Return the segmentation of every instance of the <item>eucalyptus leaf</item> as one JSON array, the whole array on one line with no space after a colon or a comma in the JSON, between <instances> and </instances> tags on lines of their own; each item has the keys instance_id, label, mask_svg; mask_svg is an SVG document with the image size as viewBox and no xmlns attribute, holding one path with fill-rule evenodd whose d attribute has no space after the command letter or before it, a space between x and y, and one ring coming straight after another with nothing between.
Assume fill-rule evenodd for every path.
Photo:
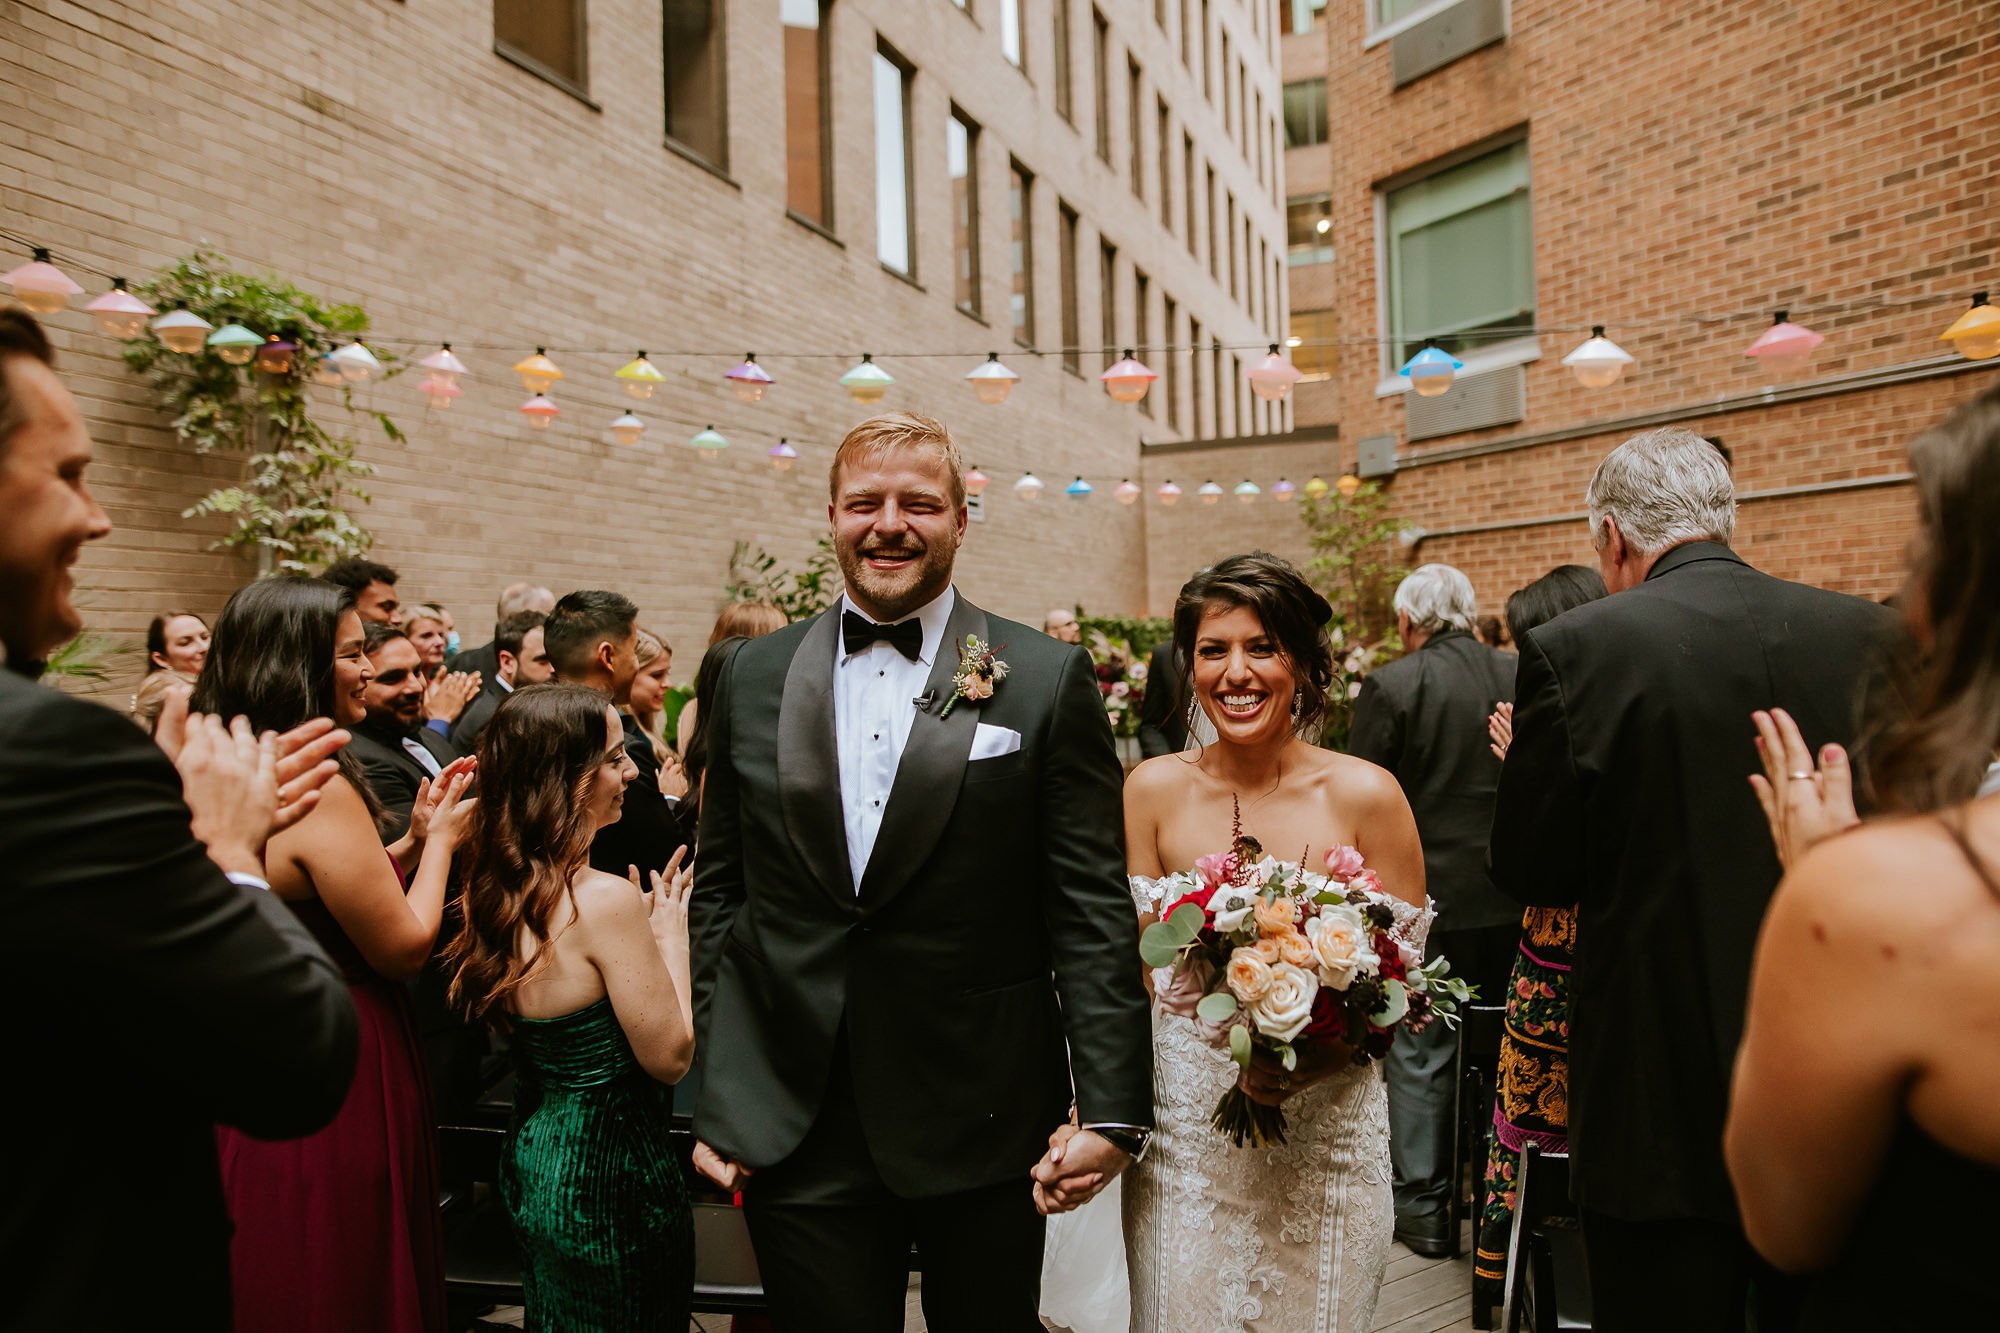
<instances>
[{"instance_id":1,"label":"eucalyptus leaf","mask_svg":"<svg viewBox=\"0 0 2000 1333\"><path fill-rule=\"evenodd\" d=\"M1283 1068L1287 1071L1295 1071L1297 1067L1297 1051L1290 1043L1277 1048Z\"/></svg>"},{"instance_id":2,"label":"eucalyptus leaf","mask_svg":"<svg viewBox=\"0 0 2000 1333\"><path fill-rule=\"evenodd\" d=\"M1142 961L1149 967L1156 968L1171 965L1188 942L1169 922L1155 922L1142 932L1139 949Z\"/></svg>"},{"instance_id":3,"label":"eucalyptus leaf","mask_svg":"<svg viewBox=\"0 0 2000 1333\"><path fill-rule=\"evenodd\" d=\"M1408 992L1404 982L1391 978L1383 982L1384 997L1383 1002L1369 1017L1379 1026L1387 1027L1401 1020L1408 1011Z\"/></svg>"},{"instance_id":4,"label":"eucalyptus leaf","mask_svg":"<svg viewBox=\"0 0 2000 1333\"><path fill-rule=\"evenodd\" d=\"M1220 1023L1228 1020L1237 1013L1239 1006L1236 997L1228 991L1217 991L1203 997L1196 1007L1197 1014L1202 1020L1212 1023Z\"/></svg>"},{"instance_id":5,"label":"eucalyptus leaf","mask_svg":"<svg viewBox=\"0 0 2000 1333\"><path fill-rule=\"evenodd\" d=\"M1194 941L1206 922L1205 914L1199 906L1193 903L1184 903L1171 914L1166 922L1181 932L1184 943Z\"/></svg>"},{"instance_id":6,"label":"eucalyptus leaf","mask_svg":"<svg viewBox=\"0 0 2000 1333\"><path fill-rule=\"evenodd\" d=\"M1252 1042L1248 1029L1240 1025L1230 1029L1230 1055L1240 1067L1247 1070L1251 1062Z\"/></svg>"}]
</instances>

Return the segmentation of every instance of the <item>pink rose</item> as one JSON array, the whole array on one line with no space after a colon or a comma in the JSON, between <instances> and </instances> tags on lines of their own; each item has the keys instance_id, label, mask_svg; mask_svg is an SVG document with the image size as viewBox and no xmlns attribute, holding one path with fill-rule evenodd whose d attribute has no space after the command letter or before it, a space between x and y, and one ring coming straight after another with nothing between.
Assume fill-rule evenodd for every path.
<instances>
[{"instance_id":1,"label":"pink rose","mask_svg":"<svg viewBox=\"0 0 2000 1333\"><path fill-rule=\"evenodd\" d=\"M1155 969L1155 996L1158 1007L1164 1011L1192 1018L1199 1002L1207 992L1213 976L1213 968L1207 959L1198 956L1188 958L1176 967Z\"/></svg>"},{"instance_id":2,"label":"pink rose","mask_svg":"<svg viewBox=\"0 0 2000 1333\"><path fill-rule=\"evenodd\" d=\"M1345 882L1360 873L1365 868L1365 861L1358 849L1348 845L1340 845L1329 850L1325 856L1326 872L1329 878Z\"/></svg>"},{"instance_id":3,"label":"pink rose","mask_svg":"<svg viewBox=\"0 0 2000 1333\"><path fill-rule=\"evenodd\" d=\"M1378 873L1371 869L1364 869L1349 880L1347 886L1350 891L1359 889L1375 895L1385 894L1383 883Z\"/></svg>"},{"instance_id":4,"label":"pink rose","mask_svg":"<svg viewBox=\"0 0 2000 1333\"><path fill-rule=\"evenodd\" d=\"M1231 853L1213 853L1197 859L1196 870L1205 886L1213 888L1230 881L1234 875L1237 867L1235 854Z\"/></svg>"}]
</instances>

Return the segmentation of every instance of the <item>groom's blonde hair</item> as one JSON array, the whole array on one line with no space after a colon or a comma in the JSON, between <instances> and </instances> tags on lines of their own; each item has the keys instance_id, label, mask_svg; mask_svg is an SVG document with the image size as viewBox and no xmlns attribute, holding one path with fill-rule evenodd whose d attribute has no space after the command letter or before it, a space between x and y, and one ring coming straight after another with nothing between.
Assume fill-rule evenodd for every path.
<instances>
[{"instance_id":1,"label":"groom's blonde hair","mask_svg":"<svg viewBox=\"0 0 2000 1333\"><path fill-rule=\"evenodd\" d=\"M869 418L852 428L837 447L829 471L829 500L838 504L840 474L844 465L874 463L894 452L906 450L919 452L942 462L949 476L953 505L961 507L965 504L964 467L961 452L943 424L932 417L910 412L892 412Z\"/></svg>"}]
</instances>

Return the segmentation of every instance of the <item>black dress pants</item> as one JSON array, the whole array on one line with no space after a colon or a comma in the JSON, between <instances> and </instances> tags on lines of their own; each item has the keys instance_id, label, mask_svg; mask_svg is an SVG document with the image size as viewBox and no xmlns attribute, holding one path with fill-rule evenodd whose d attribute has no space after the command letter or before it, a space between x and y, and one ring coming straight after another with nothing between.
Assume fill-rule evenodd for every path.
<instances>
[{"instance_id":1,"label":"black dress pants","mask_svg":"<svg viewBox=\"0 0 2000 1333\"><path fill-rule=\"evenodd\" d=\"M1739 1228L1700 1218L1636 1221L1614 1218L1586 1209L1582 1212L1582 1230L1591 1295L1592 1327L1600 1333L1692 1333L1788 1333L1796 1324L1800 1291L1796 1281L1777 1272L1757 1256Z\"/></svg>"},{"instance_id":2,"label":"black dress pants","mask_svg":"<svg viewBox=\"0 0 2000 1333\"><path fill-rule=\"evenodd\" d=\"M912 1243L922 1258L921 1298L926 1324L935 1333L1036 1333L1045 1223L1034 1208L1027 1166L1016 1180L954 1194L912 1199L897 1196L883 1183L870 1153L853 1094L849 1061L844 1039L836 1051L827 1092L817 1119L798 1149L783 1162L754 1174L744 1185L744 1208L776 1333L901 1333Z\"/></svg>"}]
</instances>

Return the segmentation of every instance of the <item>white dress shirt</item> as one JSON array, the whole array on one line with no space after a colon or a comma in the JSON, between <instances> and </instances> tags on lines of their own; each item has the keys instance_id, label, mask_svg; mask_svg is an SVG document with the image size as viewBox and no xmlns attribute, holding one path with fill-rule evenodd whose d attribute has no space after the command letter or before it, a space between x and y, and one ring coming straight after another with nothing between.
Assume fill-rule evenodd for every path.
<instances>
[{"instance_id":1,"label":"white dress shirt","mask_svg":"<svg viewBox=\"0 0 2000 1333\"><path fill-rule=\"evenodd\" d=\"M943 644L947 622L956 600L955 590L950 588L914 614L923 627L922 650L917 661L910 661L889 643L878 641L852 656L846 653L843 634L836 634L833 696L840 789L852 881L858 894L917 710L913 701L922 694ZM832 612L838 618L850 610L872 621L844 593Z\"/></svg>"}]
</instances>

